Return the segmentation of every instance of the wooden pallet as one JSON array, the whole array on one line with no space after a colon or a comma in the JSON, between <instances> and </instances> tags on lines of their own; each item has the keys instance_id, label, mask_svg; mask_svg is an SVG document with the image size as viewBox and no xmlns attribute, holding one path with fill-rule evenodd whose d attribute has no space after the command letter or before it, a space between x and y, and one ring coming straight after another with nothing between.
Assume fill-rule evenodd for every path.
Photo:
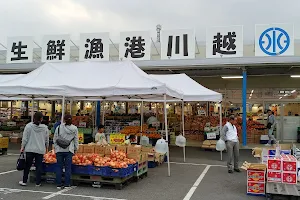
<instances>
[{"instance_id":1,"label":"wooden pallet","mask_svg":"<svg viewBox=\"0 0 300 200\"><path fill-rule=\"evenodd\" d=\"M266 196L267 200L286 200L284 199L291 200L300 200L300 186L299 184L295 185L284 184L280 183L267 183L266 186Z\"/></svg>"}]
</instances>

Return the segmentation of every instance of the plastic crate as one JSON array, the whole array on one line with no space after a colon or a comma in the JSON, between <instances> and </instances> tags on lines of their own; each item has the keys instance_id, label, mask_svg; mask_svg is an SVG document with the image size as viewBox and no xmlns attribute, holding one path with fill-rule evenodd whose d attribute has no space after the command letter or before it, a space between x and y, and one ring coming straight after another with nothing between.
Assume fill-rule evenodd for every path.
<instances>
[{"instance_id":1,"label":"plastic crate","mask_svg":"<svg viewBox=\"0 0 300 200\"><path fill-rule=\"evenodd\" d=\"M92 175L99 176L109 176L107 172L108 167L93 166Z\"/></svg>"},{"instance_id":2,"label":"plastic crate","mask_svg":"<svg viewBox=\"0 0 300 200\"><path fill-rule=\"evenodd\" d=\"M157 163L153 161L148 161L148 168L153 168L157 167Z\"/></svg>"},{"instance_id":3,"label":"plastic crate","mask_svg":"<svg viewBox=\"0 0 300 200\"><path fill-rule=\"evenodd\" d=\"M138 163L134 164L130 164L128 165L130 168L132 172L132 173L137 171L138 169Z\"/></svg>"},{"instance_id":4,"label":"plastic crate","mask_svg":"<svg viewBox=\"0 0 300 200\"><path fill-rule=\"evenodd\" d=\"M45 163L43 163L43 172L47 173L51 172L52 173L56 173L58 166L58 164L56 163L51 164Z\"/></svg>"},{"instance_id":5,"label":"plastic crate","mask_svg":"<svg viewBox=\"0 0 300 200\"><path fill-rule=\"evenodd\" d=\"M93 175L93 170L94 166L84 166L76 165L72 165L72 174L76 174L87 175Z\"/></svg>"},{"instance_id":6,"label":"plastic crate","mask_svg":"<svg viewBox=\"0 0 300 200\"><path fill-rule=\"evenodd\" d=\"M106 174L109 174L109 177L118 177L123 178L131 175L132 173L133 175L133 166L129 166L126 168L114 168L108 167L107 170L108 173Z\"/></svg>"}]
</instances>

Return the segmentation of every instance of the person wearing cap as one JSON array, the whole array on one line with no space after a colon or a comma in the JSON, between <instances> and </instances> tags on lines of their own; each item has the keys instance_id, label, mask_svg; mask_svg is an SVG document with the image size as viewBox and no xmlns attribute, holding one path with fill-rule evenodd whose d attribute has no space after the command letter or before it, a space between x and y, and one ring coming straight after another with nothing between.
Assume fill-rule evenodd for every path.
<instances>
[{"instance_id":1,"label":"person wearing cap","mask_svg":"<svg viewBox=\"0 0 300 200\"><path fill-rule=\"evenodd\" d=\"M235 125L235 118L232 114L232 116L230 116L228 121L223 128L221 134L221 139L225 141L226 143L228 159L227 165L228 169L228 173L239 172L240 172L240 170L238 165L239 159L239 143L237 130Z\"/></svg>"},{"instance_id":2,"label":"person wearing cap","mask_svg":"<svg viewBox=\"0 0 300 200\"><path fill-rule=\"evenodd\" d=\"M57 186L58 189L67 188L71 186L71 169L73 153L74 155L78 149L79 145L78 136L78 131L77 127L72 124L72 116L67 114L64 118L65 123L59 125L55 131L54 138L53 140L56 154L57 162L56 180ZM62 138L68 141L70 141L70 145L66 148L63 148L57 144L56 140L57 142L58 137ZM62 184L62 178L63 168L65 168L64 179L64 187Z\"/></svg>"},{"instance_id":3,"label":"person wearing cap","mask_svg":"<svg viewBox=\"0 0 300 200\"><path fill-rule=\"evenodd\" d=\"M41 123L43 119L43 114L40 112L36 112L33 117L33 122L28 123L25 127L24 130L22 139L22 143L20 152L25 152L26 156L25 167L23 174L23 180L18 183L22 186L27 186L28 176L33 163L33 160L35 160L36 174L36 186L41 186L42 167L43 155L46 153L49 146L49 131L47 126Z\"/></svg>"},{"instance_id":4,"label":"person wearing cap","mask_svg":"<svg viewBox=\"0 0 300 200\"><path fill-rule=\"evenodd\" d=\"M95 143L102 145L107 145L106 136L105 138L104 129L104 125L99 125L98 128L98 130L95 136Z\"/></svg>"}]
</instances>

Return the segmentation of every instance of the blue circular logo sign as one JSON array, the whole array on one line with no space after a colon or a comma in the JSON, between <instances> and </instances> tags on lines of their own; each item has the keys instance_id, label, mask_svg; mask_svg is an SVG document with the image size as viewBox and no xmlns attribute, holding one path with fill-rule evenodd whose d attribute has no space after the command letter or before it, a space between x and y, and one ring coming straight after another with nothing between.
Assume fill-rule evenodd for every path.
<instances>
[{"instance_id":1,"label":"blue circular logo sign","mask_svg":"<svg viewBox=\"0 0 300 200\"><path fill-rule=\"evenodd\" d=\"M266 29L260 36L259 39L259 46L262 51L266 54L272 56L280 55L284 53L289 48L290 44L290 38L287 32L281 28L275 27L274 27Z\"/></svg>"}]
</instances>

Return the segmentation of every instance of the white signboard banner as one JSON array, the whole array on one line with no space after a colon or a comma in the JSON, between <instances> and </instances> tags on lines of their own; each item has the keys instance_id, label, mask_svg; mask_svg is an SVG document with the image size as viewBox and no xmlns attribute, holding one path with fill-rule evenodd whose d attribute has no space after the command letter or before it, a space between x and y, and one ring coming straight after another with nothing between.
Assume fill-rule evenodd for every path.
<instances>
[{"instance_id":1,"label":"white signboard banner","mask_svg":"<svg viewBox=\"0 0 300 200\"><path fill-rule=\"evenodd\" d=\"M70 61L70 35L47 35L43 37L42 48L42 62L66 62Z\"/></svg>"},{"instance_id":2,"label":"white signboard banner","mask_svg":"<svg viewBox=\"0 0 300 200\"><path fill-rule=\"evenodd\" d=\"M194 59L195 57L195 31L193 30L162 30L161 35L161 59Z\"/></svg>"},{"instance_id":3,"label":"white signboard banner","mask_svg":"<svg viewBox=\"0 0 300 200\"><path fill-rule=\"evenodd\" d=\"M121 32L120 34L119 55L119 59L122 60L150 60L151 54L151 39L150 32L148 31L142 31L140 32Z\"/></svg>"},{"instance_id":4,"label":"white signboard banner","mask_svg":"<svg viewBox=\"0 0 300 200\"><path fill-rule=\"evenodd\" d=\"M294 25L292 24L270 24L266 25L256 25L255 28L255 56L293 56L294 54Z\"/></svg>"},{"instance_id":5,"label":"white signboard banner","mask_svg":"<svg viewBox=\"0 0 300 200\"><path fill-rule=\"evenodd\" d=\"M233 57L243 57L243 26L228 26L226 27L212 27L207 29L206 34L206 58L212 58Z\"/></svg>"},{"instance_id":6,"label":"white signboard banner","mask_svg":"<svg viewBox=\"0 0 300 200\"><path fill-rule=\"evenodd\" d=\"M7 63L32 63L33 61L33 37L11 37L7 38L7 52L6 59Z\"/></svg>"},{"instance_id":7,"label":"white signboard banner","mask_svg":"<svg viewBox=\"0 0 300 200\"><path fill-rule=\"evenodd\" d=\"M79 60L82 61L109 61L109 34L108 32L104 32L102 33L85 33L80 35L79 56Z\"/></svg>"}]
</instances>

